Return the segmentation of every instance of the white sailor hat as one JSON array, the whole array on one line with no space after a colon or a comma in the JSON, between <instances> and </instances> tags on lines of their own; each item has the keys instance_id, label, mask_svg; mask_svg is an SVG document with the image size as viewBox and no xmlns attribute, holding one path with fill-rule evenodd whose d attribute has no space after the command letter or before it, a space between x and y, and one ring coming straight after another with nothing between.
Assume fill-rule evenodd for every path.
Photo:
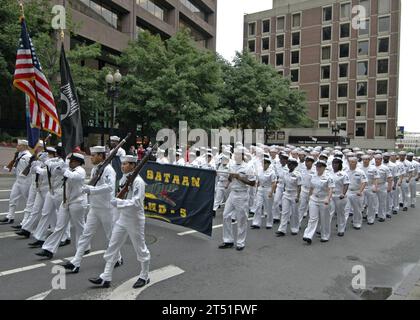
<instances>
[{"instance_id":1,"label":"white sailor hat","mask_svg":"<svg viewBox=\"0 0 420 320\"><path fill-rule=\"evenodd\" d=\"M374 158L377 159L383 159L383 158L382 154L378 154L380 153L376 154L375 154Z\"/></svg>"},{"instance_id":2,"label":"white sailor hat","mask_svg":"<svg viewBox=\"0 0 420 320\"><path fill-rule=\"evenodd\" d=\"M273 146L271 146L269 150L269 152L277 152L277 150L278 152L277 147Z\"/></svg>"},{"instance_id":3,"label":"white sailor hat","mask_svg":"<svg viewBox=\"0 0 420 320\"><path fill-rule=\"evenodd\" d=\"M307 153L303 150L301 148L298 152L299 155L304 155Z\"/></svg>"},{"instance_id":4,"label":"white sailor hat","mask_svg":"<svg viewBox=\"0 0 420 320\"><path fill-rule=\"evenodd\" d=\"M268 153L264 153L263 160L266 161L270 161L271 163L271 159L272 160L270 155Z\"/></svg>"},{"instance_id":5,"label":"white sailor hat","mask_svg":"<svg viewBox=\"0 0 420 320\"><path fill-rule=\"evenodd\" d=\"M242 146L243 145L241 141L236 141L235 144L235 146Z\"/></svg>"},{"instance_id":6,"label":"white sailor hat","mask_svg":"<svg viewBox=\"0 0 420 320\"><path fill-rule=\"evenodd\" d=\"M49 152L56 153L57 152L56 148L52 147L46 147L46 151Z\"/></svg>"},{"instance_id":7,"label":"white sailor hat","mask_svg":"<svg viewBox=\"0 0 420 320\"><path fill-rule=\"evenodd\" d=\"M219 148L214 146L214 147L211 148L212 151L218 151L219 149Z\"/></svg>"},{"instance_id":8,"label":"white sailor hat","mask_svg":"<svg viewBox=\"0 0 420 320\"><path fill-rule=\"evenodd\" d=\"M82 154L78 153L71 153L69 157L70 160L76 160L82 163L82 164L86 163L84 161L84 156Z\"/></svg>"},{"instance_id":9,"label":"white sailor hat","mask_svg":"<svg viewBox=\"0 0 420 320\"><path fill-rule=\"evenodd\" d=\"M178 151L176 152L176 156L181 156L182 154L182 152Z\"/></svg>"},{"instance_id":10,"label":"white sailor hat","mask_svg":"<svg viewBox=\"0 0 420 320\"><path fill-rule=\"evenodd\" d=\"M222 160L229 160L230 159L227 155L223 154L220 156L221 161Z\"/></svg>"},{"instance_id":11,"label":"white sailor hat","mask_svg":"<svg viewBox=\"0 0 420 320\"><path fill-rule=\"evenodd\" d=\"M305 159L305 161L309 161L307 160L312 161L313 161L314 163L315 159L314 157L309 155L310 156L306 156Z\"/></svg>"},{"instance_id":12,"label":"white sailor hat","mask_svg":"<svg viewBox=\"0 0 420 320\"><path fill-rule=\"evenodd\" d=\"M62 142L59 142L57 145L57 147L62 147Z\"/></svg>"},{"instance_id":13,"label":"white sailor hat","mask_svg":"<svg viewBox=\"0 0 420 320\"><path fill-rule=\"evenodd\" d=\"M289 159L289 157L287 153L281 153L280 156L280 158L287 159Z\"/></svg>"},{"instance_id":14,"label":"white sailor hat","mask_svg":"<svg viewBox=\"0 0 420 320\"><path fill-rule=\"evenodd\" d=\"M298 150L296 149L292 149L290 153L293 154L298 154Z\"/></svg>"},{"instance_id":15,"label":"white sailor hat","mask_svg":"<svg viewBox=\"0 0 420 320\"><path fill-rule=\"evenodd\" d=\"M314 150L319 151L323 150L322 149L322 147L320 146L316 146L314 149Z\"/></svg>"},{"instance_id":16,"label":"white sailor hat","mask_svg":"<svg viewBox=\"0 0 420 320\"><path fill-rule=\"evenodd\" d=\"M370 160L370 156L368 155L362 155L361 159L364 160Z\"/></svg>"},{"instance_id":17,"label":"white sailor hat","mask_svg":"<svg viewBox=\"0 0 420 320\"><path fill-rule=\"evenodd\" d=\"M356 147L354 149L353 147L353 152L356 152L362 150L360 148Z\"/></svg>"},{"instance_id":18,"label":"white sailor hat","mask_svg":"<svg viewBox=\"0 0 420 320\"><path fill-rule=\"evenodd\" d=\"M380 150L375 150L374 153L377 154L382 154L382 151Z\"/></svg>"},{"instance_id":19,"label":"white sailor hat","mask_svg":"<svg viewBox=\"0 0 420 320\"><path fill-rule=\"evenodd\" d=\"M341 151L344 153L347 153L351 151L349 149L345 149Z\"/></svg>"},{"instance_id":20,"label":"white sailor hat","mask_svg":"<svg viewBox=\"0 0 420 320\"><path fill-rule=\"evenodd\" d=\"M120 140L121 139L117 136L111 136L110 138L110 142L111 141L119 142Z\"/></svg>"},{"instance_id":21,"label":"white sailor hat","mask_svg":"<svg viewBox=\"0 0 420 320\"><path fill-rule=\"evenodd\" d=\"M333 162L338 162L343 163L343 159L337 156L335 156L332 161Z\"/></svg>"},{"instance_id":22,"label":"white sailor hat","mask_svg":"<svg viewBox=\"0 0 420 320\"><path fill-rule=\"evenodd\" d=\"M323 152L319 155L319 157L323 157L328 158L329 156L327 153Z\"/></svg>"},{"instance_id":23,"label":"white sailor hat","mask_svg":"<svg viewBox=\"0 0 420 320\"><path fill-rule=\"evenodd\" d=\"M136 162L138 161L137 157L130 155L125 155L127 156L122 156L121 158L121 162L137 163Z\"/></svg>"},{"instance_id":24,"label":"white sailor hat","mask_svg":"<svg viewBox=\"0 0 420 320\"><path fill-rule=\"evenodd\" d=\"M196 153L194 152L189 152L189 156L196 157Z\"/></svg>"},{"instance_id":25,"label":"white sailor hat","mask_svg":"<svg viewBox=\"0 0 420 320\"><path fill-rule=\"evenodd\" d=\"M364 155L364 152L362 151L358 151L357 150L356 155Z\"/></svg>"},{"instance_id":26,"label":"white sailor hat","mask_svg":"<svg viewBox=\"0 0 420 320\"><path fill-rule=\"evenodd\" d=\"M316 166L322 166L327 167L327 162L323 160L319 160L316 164Z\"/></svg>"},{"instance_id":27,"label":"white sailor hat","mask_svg":"<svg viewBox=\"0 0 420 320\"><path fill-rule=\"evenodd\" d=\"M397 156L397 153L396 152L392 152L391 151L390 156Z\"/></svg>"},{"instance_id":28,"label":"white sailor hat","mask_svg":"<svg viewBox=\"0 0 420 320\"><path fill-rule=\"evenodd\" d=\"M213 154L211 152L207 152L206 155L209 156L213 157Z\"/></svg>"},{"instance_id":29,"label":"white sailor hat","mask_svg":"<svg viewBox=\"0 0 420 320\"><path fill-rule=\"evenodd\" d=\"M19 139L18 138L17 145L21 145L28 146L29 144L27 140Z\"/></svg>"},{"instance_id":30,"label":"white sailor hat","mask_svg":"<svg viewBox=\"0 0 420 320\"><path fill-rule=\"evenodd\" d=\"M288 162L292 162L298 164L298 160L292 157L289 157L288 160Z\"/></svg>"},{"instance_id":31,"label":"white sailor hat","mask_svg":"<svg viewBox=\"0 0 420 320\"><path fill-rule=\"evenodd\" d=\"M375 152L373 150L369 149L365 152L368 154L372 154Z\"/></svg>"},{"instance_id":32,"label":"white sailor hat","mask_svg":"<svg viewBox=\"0 0 420 320\"><path fill-rule=\"evenodd\" d=\"M340 146L335 146L334 149L337 150L342 150L342 147Z\"/></svg>"},{"instance_id":33,"label":"white sailor hat","mask_svg":"<svg viewBox=\"0 0 420 320\"><path fill-rule=\"evenodd\" d=\"M404 151L400 151L398 154L398 155L405 156L406 154L406 152Z\"/></svg>"},{"instance_id":34,"label":"white sailor hat","mask_svg":"<svg viewBox=\"0 0 420 320\"><path fill-rule=\"evenodd\" d=\"M409 152L408 154L407 152L407 156L414 156L414 153L413 152Z\"/></svg>"},{"instance_id":35,"label":"white sailor hat","mask_svg":"<svg viewBox=\"0 0 420 320\"><path fill-rule=\"evenodd\" d=\"M392 155L388 152L384 152L386 153L383 153L383 157L389 157Z\"/></svg>"},{"instance_id":36,"label":"white sailor hat","mask_svg":"<svg viewBox=\"0 0 420 320\"><path fill-rule=\"evenodd\" d=\"M356 157L352 156L353 157L349 157L348 160L349 161L357 161L358 159Z\"/></svg>"},{"instance_id":37,"label":"white sailor hat","mask_svg":"<svg viewBox=\"0 0 420 320\"><path fill-rule=\"evenodd\" d=\"M334 156L339 157L343 157L344 155L342 152L337 150L334 154Z\"/></svg>"},{"instance_id":38,"label":"white sailor hat","mask_svg":"<svg viewBox=\"0 0 420 320\"><path fill-rule=\"evenodd\" d=\"M90 147L90 152L91 154L96 153L105 153L106 151L105 147L103 146L92 146L94 147Z\"/></svg>"},{"instance_id":39,"label":"white sailor hat","mask_svg":"<svg viewBox=\"0 0 420 320\"><path fill-rule=\"evenodd\" d=\"M235 148L233 153L236 154L243 154L245 150L243 149L245 148L238 146L240 147L237 147Z\"/></svg>"}]
</instances>

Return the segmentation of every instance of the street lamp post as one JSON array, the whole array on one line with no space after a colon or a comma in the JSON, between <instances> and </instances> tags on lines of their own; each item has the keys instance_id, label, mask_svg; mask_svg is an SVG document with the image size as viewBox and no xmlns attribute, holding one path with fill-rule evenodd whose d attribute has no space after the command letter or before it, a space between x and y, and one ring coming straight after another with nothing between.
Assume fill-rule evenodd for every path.
<instances>
[{"instance_id":1,"label":"street lamp post","mask_svg":"<svg viewBox=\"0 0 420 320\"><path fill-rule=\"evenodd\" d=\"M118 69L113 76L110 71L107 75L106 74L105 80L107 84L107 95L111 100L111 124L110 135L111 137L114 133L115 122L116 116L116 106L115 101L118 97L119 93L119 86L122 79L122 75L120 73Z\"/></svg>"},{"instance_id":2,"label":"street lamp post","mask_svg":"<svg viewBox=\"0 0 420 320\"><path fill-rule=\"evenodd\" d=\"M264 127L264 144L267 144L268 136L268 131L267 133L268 127L269 116L272 111L272 109L270 105L269 105L265 108L264 109L261 105L257 108L257 112L263 117Z\"/></svg>"},{"instance_id":3,"label":"street lamp post","mask_svg":"<svg viewBox=\"0 0 420 320\"><path fill-rule=\"evenodd\" d=\"M331 128L332 132L334 135L334 146L337 146L338 145L337 140L337 135L340 131L340 129L335 121L334 120L331 124Z\"/></svg>"}]
</instances>

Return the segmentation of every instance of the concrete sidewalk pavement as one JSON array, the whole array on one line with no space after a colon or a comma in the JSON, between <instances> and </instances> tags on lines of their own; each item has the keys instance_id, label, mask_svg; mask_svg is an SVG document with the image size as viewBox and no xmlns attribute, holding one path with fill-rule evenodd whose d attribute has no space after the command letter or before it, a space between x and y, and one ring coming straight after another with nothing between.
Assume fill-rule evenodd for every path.
<instances>
[{"instance_id":1,"label":"concrete sidewalk pavement","mask_svg":"<svg viewBox=\"0 0 420 320\"><path fill-rule=\"evenodd\" d=\"M408 275L404 279L395 291L387 300L420 300L420 260L412 269Z\"/></svg>"}]
</instances>

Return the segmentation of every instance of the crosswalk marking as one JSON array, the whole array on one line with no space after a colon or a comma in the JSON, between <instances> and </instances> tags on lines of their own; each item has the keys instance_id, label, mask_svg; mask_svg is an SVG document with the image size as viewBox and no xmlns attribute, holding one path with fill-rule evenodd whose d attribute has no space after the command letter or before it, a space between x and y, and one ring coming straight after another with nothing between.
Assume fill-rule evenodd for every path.
<instances>
[{"instance_id":1,"label":"crosswalk marking","mask_svg":"<svg viewBox=\"0 0 420 320\"><path fill-rule=\"evenodd\" d=\"M173 265L169 265L162 268L151 271L149 275L150 280L149 284L139 289L132 288L133 284L138 280L138 276L133 277L114 289L108 298L110 300L134 300L145 290L152 285L162 281L179 275L185 272L185 271L178 267Z\"/></svg>"},{"instance_id":2,"label":"crosswalk marking","mask_svg":"<svg viewBox=\"0 0 420 320\"><path fill-rule=\"evenodd\" d=\"M36 295L28 298L25 300L44 300L52 291L52 289L51 289L47 291Z\"/></svg>"},{"instance_id":3,"label":"crosswalk marking","mask_svg":"<svg viewBox=\"0 0 420 320\"><path fill-rule=\"evenodd\" d=\"M0 239L13 237L17 237L17 234L14 232L2 232L4 233L0 233Z\"/></svg>"},{"instance_id":4,"label":"crosswalk marking","mask_svg":"<svg viewBox=\"0 0 420 320\"><path fill-rule=\"evenodd\" d=\"M39 263L41 264L37 264L29 266L13 269L1 272L0 273L0 277L3 276L30 270L47 266L45 263Z\"/></svg>"},{"instance_id":5,"label":"crosswalk marking","mask_svg":"<svg viewBox=\"0 0 420 320\"><path fill-rule=\"evenodd\" d=\"M9 202L10 199L0 199L0 202Z\"/></svg>"},{"instance_id":6,"label":"crosswalk marking","mask_svg":"<svg viewBox=\"0 0 420 320\"><path fill-rule=\"evenodd\" d=\"M3 212L5 213L0 213L0 216L3 216L8 214L8 212ZM17 214L25 212L23 210L22 211L18 211L14 212Z\"/></svg>"},{"instance_id":7,"label":"crosswalk marking","mask_svg":"<svg viewBox=\"0 0 420 320\"><path fill-rule=\"evenodd\" d=\"M6 189L4 190L0 190L0 192L9 192L12 190L10 189Z\"/></svg>"}]
</instances>

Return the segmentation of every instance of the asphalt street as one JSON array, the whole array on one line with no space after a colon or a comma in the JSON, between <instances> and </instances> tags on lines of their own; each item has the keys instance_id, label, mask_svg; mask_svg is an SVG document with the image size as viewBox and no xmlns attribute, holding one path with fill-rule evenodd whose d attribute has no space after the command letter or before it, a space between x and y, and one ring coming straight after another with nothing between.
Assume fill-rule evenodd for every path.
<instances>
[{"instance_id":1,"label":"asphalt street","mask_svg":"<svg viewBox=\"0 0 420 320\"><path fill-rule=\"evenodd\" d=\"M146 239L151 255L151 283L142 290L130 289L139 272L139 266L129 239L122 250L125 265L114 270L113 280L110 289L95 289L87 279L99 275L104 268L103 252L106 248L104 233L100 228L92 243L91 255L84 259L79 273L67 275L65 279L65 289L52 289L52 281L57 274L53 273L55 265L74 255L75 251L74 244L60 248L52 260L42 260L34 254L40 249L30 249L27 244L33 240L15 236L10 225L0 225L0 299L154 299L158 300L173 299L258 299L272 300L281 299L361 299L360 294L352 289L352 269L356 264L366 267L367 287L379 287L396 288L403 278L420 259L420 209L409 209L408 212L400 212L384 223L376 222L371 226L364 224L360 232L348 226L344 238L337 237L333 222L333 235L329 242L323 244L316 237L310 247L302 242L302 232L297 236L288 235L282 239L274 236L275 229L248 230L246 249L240 252L233 249L221 250L217 248L222 239L221 211L214 220L213 234L210 238L184 228L149 219L146 224ZM8 200L13 179L0 176L0 217L4 217L8 207ZM23 216L20 212L16 222L20 221ZM17 211L24 209L22 204Z\"/></svg>"}]
</instances>

